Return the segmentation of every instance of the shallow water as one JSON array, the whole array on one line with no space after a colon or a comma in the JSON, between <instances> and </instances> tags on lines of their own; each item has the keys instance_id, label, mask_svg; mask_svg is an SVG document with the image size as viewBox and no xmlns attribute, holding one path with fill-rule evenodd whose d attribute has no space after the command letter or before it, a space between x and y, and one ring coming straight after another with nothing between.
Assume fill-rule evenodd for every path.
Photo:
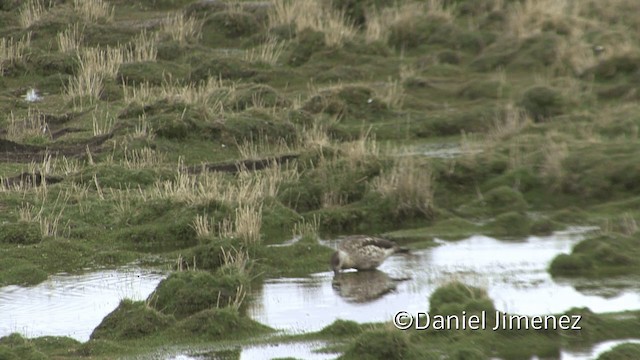
<instances>
[{"instance_id":1,"label":"shallow water","mask_svg":"<svg viewBox=\"0 0 640 360\"><path fill-rule=\"evenodd\" d=\"M275 328L293 332L317 331L339 319L353 320L359 322L374 322L389 321L397 311L407 311L411 313L428 311L429 305L428 298L437 287L451 280L459 280L467 284L486 288L498 310L527 315L536 315L562 312L572 307L588 307L595 312L607 312L640 309L640 280L628 277L601 281L589 280L553 280L547 272L548 263L558 254L570 252L571 247L583 238L585 229L575 228L546 237L530 237L522 241L502 241L483 236L473 236L464 240L453 242L440 241L440 246L417 251L411 256L396 255L388 259L377 272L367 274L355 272L344 273L334 281L333 272L318 273L304 278L284 278L267 280L261 288L255 291L249 313L254 319Z\"/></svg>"},{"instance_id":2,"label":"shallow water","mask_svg":"<svg viewBox=\"0 0 640 360\"><path fill-rule=\"evenodd\" d=\"M269 344L239 348L241 360L282 358L289 357L311 360L321 360L336 359L340 354L328 353L318 353L317 350L326 346L326 343L317 341L311 342L298 342L275 344ZM606 341L589 346L573 349L566 349L561 351L559 360L591 360L596 358L601 354L620 344L628 342L640 343L640 339L626 339L624 340L616 340ZM168 360L186 360L225 359L225 351L215 350L204 352L195 352L192 354L183 354L164 357ZM237 359L237 353L234 353L230 358ZM536 356L530 360L539 360Z\"/></svg>"},{"instance_id":3,"label":"shallow water","mask_svg":"<svg viewBox=\"0 0 640 360\"><path fill-rule=\"evenodd\" d=\"M124 268L115 270L106 270L77 275L62 274L53 276L39 285L31 287L9 286L0 288L0 337L16 332L28 337L33 337L49 335L56 336L68 336L81 341L87 341L91 333L107 314L114 310L122 299L127 298L135 300L145 299L166 275L161 272L136 268Z\"/></svg>"},{"instance_id":4,"label":"shallow water","mask_svg":"<svg viewBox=\"0 0 640 360\"><path fill-rule=\"evenodd\" d=\"M240 353L239 360L268 359L292 357L309 360L324 360L335 359L340 355L335 353L321 353L316 351L326 346L326 342L316 341L309 342L293 342L273 344L266 344L254 346L248 346L236 349ZM237 354L232 350L214 350L205 352L196 352L193 354L182 354L166 357L167 360L194 360L217 359L223 360L227 357L231 359L238 359ZM230 353L232 354L224 356Z\"/></svg>"}]
</instances>

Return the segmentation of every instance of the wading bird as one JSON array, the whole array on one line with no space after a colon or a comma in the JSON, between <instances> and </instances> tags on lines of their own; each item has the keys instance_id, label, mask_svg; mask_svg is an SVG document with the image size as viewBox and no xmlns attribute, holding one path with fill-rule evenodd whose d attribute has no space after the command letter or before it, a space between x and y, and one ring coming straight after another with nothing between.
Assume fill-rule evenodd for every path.
<instances>
[{"instance_id":1,"label":"wading bird","mask_svg":"<svg viewBox=\"0 0 640 360\"><path fill-rule=\"evenodd\" d=\"M347 236L339 245L338 250L331 256L331 266L336 276L341 269L348 269L353 268L359 270L371 270L376 268L389 256L396 253L408 253L409 249L400 247L392 241L376 237L361 235Z\"/></svg>"}]
</instances>

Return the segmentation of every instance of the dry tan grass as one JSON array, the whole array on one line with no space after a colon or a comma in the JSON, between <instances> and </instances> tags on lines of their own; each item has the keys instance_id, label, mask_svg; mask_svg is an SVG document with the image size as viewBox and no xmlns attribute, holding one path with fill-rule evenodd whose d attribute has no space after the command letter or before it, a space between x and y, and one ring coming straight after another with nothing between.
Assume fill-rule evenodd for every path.
<instances>
[{"instance_id":1,"label":"dry tan grass","mask_svg":"<svg viewBox=\"0 0 640 360\"><path fill-rule=\"evenodd\" d=\"M397 110L401 109L404 102L405 94L404 87L400 80L389 77L387 82L385 83L383 87L376 90L376 95L380 100L386 104L389 109Z\"/></svg>"},{"instance_id":2,"label":"dry tan grass","mask_svg":"<svg viewBox=\"0 0 640 360\"><path fill-rule=\"evenodd\" d=\"M342 46L345 42L354 38L357 33L355 26L347 19L343 11L336 10L327 3L313 0L298 0L294 1L282 0L272 0L272 6L269 13L269 18L270 26L273 27L284 25L293 25L297 32L307 28L325 33L325 42L330 46Z\"/></svg>"},{"instance_id":3,"label":"dry tan grass","mask_svg":"<svg viewBox=\"0 0 640 360\"><path fill-rule=\"evenodd\" d=\"M386 8L381 11L371 9L367 15L367 22L364 35L367 43L379 41L386 43L388 39L392 25L401 24L406 24L409 26L418 20L418 17L423 16L428 10L427 6L423 3L413 2L403 2L393 7Z\"/></svg>"},{"instance_id":4,"label":"dry tan grass","mask_svg":"<svg viewBox=\"0 0 640 360\"><path fill-rule=\"evenodd\" d=\"M3 76L4 68L8 65L15 63L20 60L24 57L26 52L29 48L31 43L31 31L25 36L24 36L19 40L15 40L12 38L4 38L0 39L0 76Z\"/></svg>"},{"instance_id":5,"label":"dry tan grass","mask_svg":"<svg viewBox=\"0 0 640 360\"><path fill-rule=\"evenodd\" d=\"M546 144L543 146L542 151L543 156L540 168L540 174L542 178L546 180L547 183L553 187L559 186L565 176L565 172L563 164L568 155L568 147L566 143L562 142L557 142L553 140L552 136L547 136Z\"/></svg>"},{"instance_id":6,"label":"dry tan grass","mask_svg":"<svg viewBox=\"0 0 640 360\"><path fill-rule=\"evenodd\" d=\"M213 219L209 217L205 214L201 215L196 215L192 223L192 226L194 229L198 238L202 238L207 237L213 233L214 229L213 223Z\"/></svg>"},{"instance_id":7,"label":"dry tan grass","mask_svg":"<svg viewBox=\"0 0 640 360\"><path fill-rule=\"evenodd\" d=\"M40 207L35 206L27 203L22 204L19 210L19 220L27 222L35 222L39 224L42 235L48 237L57 237L61 235L61 231L69 228L69 220L66 224L61 221L69 199L64 193L60 192L52 205L47 204L47 198L46 194L42 196L41 200Z\"/></svg>"},{"instance_id":8,"label":"dry tan grass","mask_svg":"<svg viewBox=\"0 0 640 360\"><path fill-rule=\"evenodd\" d=\"M268 36L264 43L257 47L246 51L243 56L244 60L251 63L262 63L272 65L276 65L285 48L285 43L277 40L274 36Z\"/></svg>"},{"instance_id":9,"label":"dry tan grass","mask_svg":"<svg viewBox=\"0 0 640 360\"><path fill-rule=\"evenodd\" d=\"M314 215L312 219L308 220L304 219L296 223L292 229L292 233L293 237L317 239L319 235L320 223L320 217Z\"/></svg>"},{"instance_id":10,"label":"dry tan grass","mask_svg":"<svg viewBox=\"0 0 640 360\"><path fill-rule=\"evenodd\" d=\"M57 34L57 42L59 51L65 53L79 50L81 46L83 38L83 30L80 31L79 24L75 24L70 26L65 30Z\"/></svg>"},{"instance_id":11,"label":"dry tan grass","mask_svg":"<svg viewBox=\"0 0 640 360\"><path fill-rule=\"evenodd\" d=\"M92 123L93 135L96 136L112 133L115 121L115 116L109 114L109 112L104 113L100 114L102 116L96 116L98 115L95 110L92 114Z\"/></svg>"},{"instance_id":12,"label":"dry tan grass","mask_svg":"<svg viewBox=\"0 0 640 360\"><path fill-rule=\"evenodd\" d=\"M496 114L493 125L487 134L487 143L488 147L492 147L494 145L505 139L513 136L521 132L525 128L533 122L526 111L508 102L505 106L501 114Z\"/></svg>"},{"instance_id":13,"label":"dry tan grass","mask_svg":"<svg viewBox=\"0 0 640 360\"><path fill-rule=\"evenodd\" d=\"M22 142L26 139L39 137L50 138L50 132L47 123L43 114L36 110L29 107L27 114L21 117L16 116L12 111L6 117L8 123L7 130L7 138L14 141Z\"/></svg>"},{"instance_id":14,"label":"dry tan grass","mask_svg":"<svg viewBox=\"0 0 640 360\"><path fill-rule=\"evenodd\" d=\"M541 33L544 22L558 22L563 21L570 17L575 17L576 13L568 0L526 0L522 2L515 2L509 7L507 15L507 27L510 34L520 38L525 38Z\"/></svg>"},{"instance_id":15,"label":"dry tan grass","mask_svg":"<svg viewBox=\"0 0 640 360\"><path fill-rule=\"evenodd\" d=\"M161 33L167 35L169 38L182 44L196 41L201 37L203 22L197 19L188 17L182 13L178 13L173 15L169 15L164 21L161 29Z\"/></svg>"},{"instance_id":16,"label":"dry tan grass","mask_svg":"<svg viewBox=\"0 0 640 360\"><path fill-rule=\"evenodd\" d=\"M264 135L260 135L255 139L244 139L239 143L235 143L242 159L261 159L268 155L287 154L295 151L291 148L284 139L280 139L274 142L270 140L268 136Z\"/></svg>"},{"instance_id":17,"label":"dry tan grass","mask_svg":"<svg viewBox=\"0 0 640 360\"><path fill-rule=\"evenodd\" d=\"M175 82L170 78L165 81L161 87L158 94L159 98L175 100L190 104L196 104L201 105L208 111L209 115L224 113L224 105L223 101L230 96L236 91L236 85L234 82L226 83L219 79L210 76L207 81L196 84L189 84L185 85Z\"/></svg>"},{"instance_id":18,"label":"dry tan grass","mask_svg":"<svg viewBox=\"0 0 640 360\"><path fill-rule=\"evenodd\" d=\"M404 214L418 212L428 217L432 216L433 206L433 201L434 181L432 173L430 169L421 166L414 156L397 156L393 166L390 170L383 173L372 181L372 189L377 192L395 201L396 205L395 214L400 217Z\"/></svg>"},{"instance_id":19,"label":"dry tan grass","mask_svg":"<svg viewBox=\"0 0 640 360\"><path fill-rule=\"evenodd\" d=\"M28 28L36 23L41 19L43 15L47 10L45 0L27 0L23 5L19 12L19 22L22 28ZM50 0L47 4L51 5Z\"/></svg>"},{"instance_id":20,"label":"dry tan grass","mask_svg":"<svg viewBox=\"0 0 640 360\"><path fill-rule=\"evenodd\" d=\"M260 231L262 223L262 206L248 205L244 205L236 209L235 224L235 232L236 236L247 244L258 244L261 240Z\"/></svg>"},{"instance_id":21,"label":"dry tan grass","mask_svg":"<svg viewBox=\"0 0 640 360\"><path fill-rule=\"evenodd\" d=\"M139 62L156 61L157 55L157 47L158 33L149 33L145 30L142 30L139 35L134 38L131 45L129 47L127 55L125 60L128 62Z\"/></svg>"},{"instance_id":22,"label":"dry tan grass","mask_svg":"<svg viewBox=\"0 0 640 360\"><path fill-rule=\"evenodd\" d=\"M113 21L115 6L110 6L108 2L101 0L73 0L73 8L77 14L87 22L89 23L93 22L102 21L110 22Z\"/></svg>"},{"instance_id":23,"label":"dry tan grass","mask_svg":"<svg viewBox=\"0 0 640 360\"><path fill-rule=\"evenodd\" d=\"M133 149L129 150L125 145L124 154L124 159L121 161L126 168L133 169L156 168L161 165L166 161L166 156L162 153L148 147L144 147L140 149Z\"/></svg>"}]
</instances>

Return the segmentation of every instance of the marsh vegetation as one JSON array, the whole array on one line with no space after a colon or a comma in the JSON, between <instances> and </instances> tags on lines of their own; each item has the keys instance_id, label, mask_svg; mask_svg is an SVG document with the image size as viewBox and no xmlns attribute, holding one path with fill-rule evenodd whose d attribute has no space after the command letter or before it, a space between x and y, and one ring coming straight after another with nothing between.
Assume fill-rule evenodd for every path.
<instances>
[{"instance_id":1,"label":"marsh vegetation","mask_svg":"<svg viewBox=\"0 0 640 360\"><path fill-rule=\"evenodd\" d=\"M294 336L278 334L246 314L252 288L259 288L265 279L306 276L327 270L331 250L317 240L352 233L382 234L416 250L436 245L433 239L457 240L480 234L512 242L578 225L597 227L585 240L550 262L548 270L555 279L640 275L640 236L638 225L640 194L638 79L640 75L639 4L632 0L502 0L293 0L246 1L150 0L0 0L0 286L33 286L53 275L138 263L172 271L144 301L123 300L84 343L65 337L26 338L15 333L0 339L0 358L110 358L149 354L164 344L222 346L235 342L252 344L272 335L276 339L321 339L346 358L513 358L558 356L561 347L632 337L640 333L640 312L598 314L583 308L566 310L583 314L587 324L581 333L536 332L479 334L467 332L425 333L399 332L386 324L335 323L319 332ZM437 310L493 307L492 298L469 299L444 286L457 296ZM427 156L415 148L454 144L455 156ZM637 352L637 345L622 345L604 357ZM277 246L294 236L298 241L286 246Z\"/></svg>"}]
</instances>

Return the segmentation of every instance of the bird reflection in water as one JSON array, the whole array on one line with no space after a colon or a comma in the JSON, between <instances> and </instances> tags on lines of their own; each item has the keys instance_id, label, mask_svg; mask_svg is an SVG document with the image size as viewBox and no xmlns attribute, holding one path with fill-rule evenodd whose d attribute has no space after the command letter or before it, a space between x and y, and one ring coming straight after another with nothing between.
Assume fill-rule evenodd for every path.
<instances>
[{"instance_id":1,"label":"bird reflection in water","mask_svg":"<svg viewBox=\"0 0 640 360\"><path fill-rule=\"evenodd\" d=\"M399 281L391 278L384 272L379 270L371 270L369 271L343 272L336 274L332 282L332 287L337 294L349 302L360 303L365 303L378 299L395 290Z\"/></svg>"}]
</instances>

